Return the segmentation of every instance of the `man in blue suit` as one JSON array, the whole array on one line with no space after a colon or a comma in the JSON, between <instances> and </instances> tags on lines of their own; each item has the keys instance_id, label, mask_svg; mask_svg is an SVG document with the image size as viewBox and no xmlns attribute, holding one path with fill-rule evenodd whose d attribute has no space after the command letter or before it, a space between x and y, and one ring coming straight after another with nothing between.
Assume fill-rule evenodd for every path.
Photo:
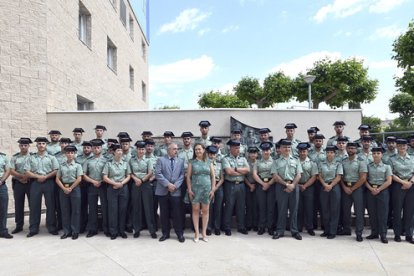
<instances>
[{"instance_id":1,"label":"man in blue suit","mask_svg":"<svg viewBox=\"0 0 414 276\"><path fill-rule=\"evenodd\" d=\"M178 153L178 146L174 143L170 143L167 150L167 155L160 157L157 161L155 172L157 181L157 185L155 194L158 198L160 209L160 216L162 232L162 236L159 240L160 242L164 241L170 237L170 223L169 219L171 214L173 222L173 226L179 241L182 243L186 240L183 235L183 223L181 214L182 212L181 186L184 179L184 160L177 157Z\"/></svg>"}]
</instances>

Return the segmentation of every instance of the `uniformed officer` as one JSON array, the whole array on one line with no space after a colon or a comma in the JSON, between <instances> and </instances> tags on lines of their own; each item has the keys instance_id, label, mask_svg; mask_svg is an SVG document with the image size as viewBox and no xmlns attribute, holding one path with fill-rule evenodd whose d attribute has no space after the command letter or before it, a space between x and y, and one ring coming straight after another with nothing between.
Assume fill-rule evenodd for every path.
<instances>
[{"instance_id":1,"label":"uniformed officer","mask_svg":"<svg viewBox=\"0 0 414 276\"><path fill-rule=\"evenodd\" d=\"M150 233L152 239L157 239L155 224L155 221L153 209L153 192L152 187L149 181L153 173L153 166L151 159L145 158L145 151L146 141L137 141L135 145L137 153L135 157L131 158L129 162L131 172L131 176L133 183L131 193L133 215L132 217L134 232L133 238L138 238L140 235L140 231L143 227L143 221L145 217L147 227Z\"/></svg>"},{"instance_id":2,"label":"uniformed officer","mask_svg":"<svg viewBox=\"0 0 414 276\"><path fill-rule=\"evenodd\" d=\"M81 152L82 150L82 139L84 131L83 128L74 128L72 132L73 132L73 136L74 138L73 144L77 149L78 152Z\"/></svg>"},{"instance_id":3,"label":"uniformed officer","mask_svg":"<svg viewBox=\"0 0 414 276\"><path fill-rule=\"evenodd\" d=\"M361 139L362 148L360 152L358 154L358 159L363 160L368 164L369 163L373 162L372 154L371 151L373 140L371 136L363 136ZM376 144L375 145L376 147Z\"/></svg>"},{"instance_id":4,"label":"uniformed officer","mask_svg":"<svg viewBox=\"0 0 414 276\"><path fill-rule=\"evenodd\" d=\"M9 202L8 191L6 181L10 174L10 164L9 160L4 153L0 153L0 238L10 239L14 237L9 234L7 227L8 200Z\"/></svg>"},{"instance_id":5,"label":"uniformed officer","mask_svg":"<svg viewBox=\"0 0 414 276\"><path fill-rule=\"evenodd\" d=\"M145 158L149 159L152 161L153 167L153 173L155 170L155 166L158 159L158 157L154 155L155 146L155 142L151 139L146 139L148 140L145 140L146 145L145 148ZM158 197L155 196L155 193L157 185L157 181L154 172L153 174L149 180L153 190L153 200L154 204L153 207L154 213L155 227L157 231L158 229Z\"/></svg>"},{"instance_id":6,"label":"uniformed officer","mask_svg":"<svg viewBox=\"0 0 414 276\"><path fill-rule=\"evenodd\" d=\"M313 220L314 208L314 185L316 181L318 173L318 168L316 163L312 161L308 158L308 152L311 147L310 143L304 142L306 143L299 143L297 147L299 154L299 159L301 164L302 170L301 178L299 181L299 195L298 218L298 228L301 233L304 224L309 235L313 236L315 235L314 228Z\"/></svg>"},{"instance_id":7,"label":"uniformed officer","mask_svg":"<svg viewBox=\"0 0 414 276\"><path fill-rule=\"evenodd\" d=\"M61 151L61 149L59 143L60 136L62 135L60 131L58 130L50 130L48 133L48 134L50 138L50 142L47 146L47 150L48 154L53 155L57 154L56 153Z\"/></svg>"},{"instance_id":8,"label":"uniformed officer","mask_svg":"<svg viewBox=\"0 0 414 276\"><path fill-rule=\"evenodd\" d=\"M136 155L136 154L137 153L133 152L133 148L131 146L132 139L128 136L124 137L120 137L119 139L119 142L121 146L122 152L122 158L124 162L129 162L129 161L131 158L132 157Z\"/></svg>"},{"instance_id":9,"label":"uniformed officer","mask_svg":"<svg viewBox=\"0 0 414 276\"><path fill-rule=\"evenodd\" d=\"M124 239L128 237L125 232L125 228L129 193L127 185L131 177L130 176L131 171L128 163L122 160L122 150L120 144L112 144L112 149L114 152L114 157L112 161L106 163L103 169L103 180L108 184L107 193L108 205L109 229L111 240L115 240L119 234Z\"/></svg>"},{"instance_id":10,"label":"uniformed officer","mask_svg":"<svg viewBox=\"0 0 414 276\"><path fill-rule=\"evenodd\" d=\"M200 130L200 134L201 134L199 138L195 139L195 143L201 143L207 146L211 145L211 144L210 138L208 134L210 125L212 124L210 122L206 120L203 120L199 122Z\"/></svg>"},{"instance_id":11,"label":"uniformed officer","mask_svg":"<svg viewBox=\"0 0 414 276\"><path fill-rule=\"evenodd\" d=\"M166 155L167 155L168 150L168 146L173 142L173 137L175 137L174 133L171 131L165 131L163 135L164 139L164 140L163 144L159 145L156 149L155 151L155 155L158 157L162 157Z\"/></svg>"},{"instance_id":12,"label":"uniformed officer","mask_svg":"<svg viewBox=\"0 0 414 276\"><path fill-rule=\"evenodd\" d=\"M118 140L113 138L108 138L107 142L108 148L106 152L102 154L104 155L103 156L108 160L106 161L111 161L113 158L113 151L111 146L113 145L111 144L118 144Z\"/></svg>"},{"instance_id":13,"label":"uniformed officer","mask_svg":"<svg viewBox=\"0 0 414 276\"><path fill-rule=\"evenodd\" d=\"M229 155L223 158L222 162L222 166L225 173L224 180L225 178L224 187L225 200L224 219L224 229L227 236L231 236L231 220L234 207L236 207L237 227L239 232L243 234L248 234L248 233L245 227L245 192L244 177L250 170L248 163L245 157L240 155L240 142L231 140L230 139L227 143L230 147Z\"/></svg>"},{"instance_id":14,"label":"uniformed officer","mask_svg":"<svg viewBox=\"0 0 414 276\"><path fill-rule=\"evenodd\" d=\"M290 229L293 238L301 241L302 237L299 233L297 227L297 211L299 195L298 183L301 177L302 169L299 160L291 155L291 147L292 145L291 140L283 140L281 143L281 156L274 161L271 172L276 183L276 201L277 203L278 215L276 231L273 236L273 239L278 239L283 236L286 229L286 220L289 209L290 223ZM287 128L288 130L292 128Z\"/></svg>"},{"instance_id":15,"label":"uniformed officer","mask_svg":"<svg viewBox=\"0 0 414 276\"><path fill-rule=\"evenodd\" d=\"M78 237L80 232L81 210L81 192L79 186L82 179L83 172L81 164L75 162L75 155L77 150L75 146L70 145L65 147L66 162L61 163L56 176L56 183L59 188L61 210L62 212L62 224L64 233L61 237L62 240L71 237L75 241Z\"/></svg>"},{"instance_id":16,"label":"uniformed officer","mask_svg":"<svg viewBox=\"0 0 414 276\"><path fill-rule=\"evenodd\" d=\"M343 162L341 161L349 157L346 149L346 146L349 141L347 137L338 137L335 144L337 148L336 154L335 156L335 160L339 161L337 162Z\"/></svg>"},{"instance_id":17,"label":"uniformed officer","mask_svg":"<svg viewBox=\"0 0 414 276\"><path fill-rule=\"evenodd\" d=\"M102 223L103 233L109 237L108 220L107 185L103 181L102 172L107 160L102 154L102 147L104 143L102 139L92 139L90 142L92 145L93 158L87 159L83 165L83 172L84 170L83 181L87 185L88 197L88 204L89 210L88 214L87 227L88 232L86 236L88 238L95 236L98 232L98 197L101 205Z\"/></svg>"},{"instance_id":18,"label":"uniformed officer","mask_svg":"<svg viewBox=\"0 0 414 276\"><path fill-rule=\"evenodd\" d=\"M398 139L394 136L390 136L386 137L386 145L387 147L385 152L383 153L382 157L382 161L385 165L386 164L390 165L390 158L396 155L397 155L396 143L396 139Z\"/></svg>"},{"instance_id":19,"label":"uniformed officer","mask_svg":"<svg viewBox=\"0 0 414 276\"><path fill-rule=\"evenodd\" d=\"M370 132L371 128L369 125L365 124L362 124L358 127L360 138L354 141L354 142L358 143L358 147L362 149L363 147L362 142L362 138L365 136L370 136ZM378 146L376 142L372 139L370 142L370 150L372 147L376 147ZM358 151L359 153L359 150Z\"/></svg>"},{"instance_id":20,"label":"uniformed officer","mask_svg":"<svg viewBox=\"0 0 414 276\"><path fill-rule=\"evenodd\" d=\"M104 139L104 132L108 130L107 129L104 125L96 125L94 129L95 131L96 138L94 139L99 139L103 141L104 145L103 143L102 148L103 152L106 152L108 148L107 141L107 139Z\"/></svg>"},{"instance_id":21,"label":"uniformed officer","mask_svg":"<svg viewBox=\"0 0 414 276\"><path fill-rule=\"evenodd\" d=\"M347 141L351 141L351 139L347 136L344 135L344 126L346 125L345 122L341 121L335 121L333 125L334 125L334 129L336 134L335 136L330 137L327 143L328 146L335 145L336 145L337 139L341 137L343 137L347 138Z\"/></svg>"},{"instance_id":22,"label":"uniformed officer","mask_svg":"<svg viewBox=\"0 0 414 276\"><path fill-rule=\"evenodd\" d=\"M371 234L365 238L369 240L377 239L380 234L382 244L383 243L388 243L387 234L387 222L389 203L389 195L388 188L392 182L392 171L390 165L382 163L383 151L382 147L372 147L373 162L368 164L368 178L365 184L368 191L367 194L367 204L371 229Z\"/></svg>"},{"instance_id":23,"label":"uniformed officer","mask_svg":"<svg viewBox=\"0 0 414 276\"><path fill-rule=\"evenodd\" d=\"M247 148L247 159L250 169L249 173L245 175L246 193L246 215L245 220L246 226L246 230L249 231L253 229L254 231L258 231L258 223L259 217L258 213L259 211L257 202L256 187L257 183L253 176L253 171L254 167L257 163L258 155L258 149L255 145Z\"/></svg>"},{"instance_id":24,"label":"uniformed officer","mask_svg":"<svg viewBox=\"0 0 414 276\"><path fill-rule=\"evenodd\" d=\"M148 131L143 131L141 134L142 139L143 141L147 140L152 139L153 134L152 132L147 130Z\"/></svg>"},{"instance_id":25,"label":"uniformed officer","mask_svg":"<svg viewBox=\"0 0 414 276\"><path fill-rule=\"evenodd\" d=\"M27 160L30 156L29 148L32 142L30 138L20 138L18 141L20 151L12 156L10 163L10 172L13 177L12 181L12 185L14 197L15 209L15 218L16 228L12 232L13 235L20 232L23 230L24 220L24 216L25 198L27 195L27 200L30 201L30 185L29 178L25 175L24 166Z\"/></svg>"},{"instance_id":26,"label":"uniformed officer","mask_svg":"<svg viewBox=\"0 0 414 276\"><path fill-rule=\"evenodd\" d=\"M136 156L136 153L131 146L131 144L132 140L127 132L120 132L118 135L122 151L122 160L127 163L128 163L131 158ZM125 231L129 233L133 233L133 208L131 194L130 192L128 195L127 213L126 218L126 224ZM128 190L131 192L133 183L132 179L128 182L127 187L128 185Z\"/></svg>"},{"instance_id":27,"label":"uniformed officer","mask_svg":"<svg viewBox=\"0 0 414 276\"><path fill-rule=\"evenodd\" d=\"M319 175L318 177L322 187L320 195L323 225L324 225L324 231L321 235L321 237L326 237L333 240L336 236L341 208L341 196L340 181L343 174L343 168L341 162L335 160L335 156L336 146L327 146L325 149L326 155L326 159L318 164Z\"/></svg>"},{"instance_id":28,"label":"uniformed officer","mask_svg":"<svg viewBox=\"0 0 414 276\"><path fill-rule=\"evenodd\" d=\"M208 156L212 163L215 171L216 182L215 189L215 194L213 200L210 204L209 215L209 220L207 232L207 235L211 235L213 229L216 236L221 234L220 228L221 230L223 203L223 191L224 175L221 162L219 162L216 160L219 149L215 146L211 145L206 148Z\"/></svg>"},{"instance_id":29,"label":"uniformed officer","mask_svg":"<svg viewBox=\"0 0 414 276\"><path fill-rule=\"evenodd\" d=\"M272 144L273 145L273 143L270 138L270 134L271 130L268 128L260 128L259 131L260 136L260 140L257 146L260 146L261 143L268 142ZM273 147L271 149L271 156L274 157L275 155L275 148ZM262 154L260 148L259 149L258 158L261 158Z\"/></svg>"},{"instance_id":30,"label":"uniformed officer","mask_svg":"<svg viewBox=\"0 0 414 276\"><path fill-rule=\"evenodd\" d=\"M216 147L217 149L216 157L216 161L221 163L221 162L225 155L223 154L222 149L222 139L214 136L210 138L211 144L211 145Z\"/></svg>"},{"instance_id":31,"label":"uniformed officer","mask_svg":"<svg viewBox=\"0 0 414 276\"><path fill-rule=\"evenodd\" d=\"M367 174L368 170L366 161L358 158L356 153L358 144L354 142L347 142L347 149L348 157L342 161L343 171L343 176L341 181L342 191L342 208L343 216L342 223L343 229L337 234L342 235L351 235L351 213L352 203L354 206L354 210L356 217L356 239L359 243L363 240L362 235L364 224L364 188L363 186L367 178Z\"/></svg>"},{"instance_id":32,"label":"uniformed officer","mask_svg":"<svg viewBox=\"0 0 414 276\"><path fill-rule=\"evenodd\" d=\"M408 135L407 141L408 139L408 144L407 153L411 155L414 155L414 135L410 135L409 137Z\"/></svg>"},{"instance_id":33,"label":"uniformed officer","mask_svg":"<svg viewBox=\"0 0 414 276\"><path fill-rule=\"evenodd\" d=\"M407 140L403 139L396 139L398 154L390 159L393 176L392 192L393 210L393 219L394 239L396 242L400 242L402 232L405 231L405 238L407 242L414 243L412 236L413 236L414 196L414 158L407 153Z\"/></svg>"},{"instance_id":34,"label":"uniformed officer","mask_svg":"<svg viewBox=\"0 0 414 276\"><path fill-rule=\"evenodd\" d=\"M313 147L315 136L320 129L319 128L315 126L316 127L311 127L307 129L308 139L309 139L309 143L311 146L311 148L309 150L313 148Z\"/></svg>"},{"instance_id":35,"label":"uniformed officer","mask_svg":"<svg viewBox=\"0 0 414 276\"><path fill-rule=\"evenodd\" d=\"M291 154L295 156L296 158L298 155L297 146L301 141L295 138L294 139L295 130L297 127L295 123L287 123L285 126L286 133L287 137L284 139L291 142Z\"/></svg>"},{"instance_id":36,"label":"uniformed officer","mask_svg":"<svg viewBox=\"0 0 414 276\"><path fill-rule=\"evenodd\" d=\"M257 184L256 185L256 192L258 207L259 219L258 228L258 235L263 235L267 229L269 235L273 236L274 232L276 228L276 220L277 216L276 211L276 202L275 181L272 175L273 158L271 156L271 150L274 145L270 142L263 142L260 144L260 148L262 151L262 158L255 163L252 169L253 178Z\"/></svg>"},{"instance_id":37,"label":"uniformed officer","mask_svg":"<svg viewBox=\"0 0 414 276\"><path fill-rule=\"evenodd\" d=\"M244 144L243 144L241 140L242 136L242 130L240 129L233 129L231 132L231 140L240 142L240 156L246 156L247 152L247 146ZM229 147L228 150L227 152L229 152Z\"/></svg>"},{"instance_id":38,"label":"uniformed officer","mask_svg":"<svg viewBox=\"0 0 414 276\"><path fill-rule=\"evenodd\" d=\"M30 212L29 223L30 221L29 232L27 237L31 237L38 234L41 217L42 195L44 195L46 208L46 226L50 234L55 235L59 235L56 226L55 201L54 197L55 189L55 178L59 165L57 160L54 156L47 154L46 147L47 143L49 142L46 137L38 137L34 140L37 144L37 153L30 156L24 166L25 174L32 179L30 193L30 198L29 202Z\"/></svg>"}]
</instances>

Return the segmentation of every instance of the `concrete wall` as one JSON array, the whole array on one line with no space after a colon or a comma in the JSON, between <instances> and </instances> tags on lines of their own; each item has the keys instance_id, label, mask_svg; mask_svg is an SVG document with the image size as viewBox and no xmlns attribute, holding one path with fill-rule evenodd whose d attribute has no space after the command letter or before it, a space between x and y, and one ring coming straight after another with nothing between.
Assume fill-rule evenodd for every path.
<instances>
[{"instance_id":1,"label":"concrete wall","mask_svg":"<svg viewBox=\"0 0 414 276\"><path fill-rule=\"evenodd\" d=\"M347 125L345 129L346 134L352 138L358 139L358 132L357 128L361 122L362 114L360 110L341 111L307 110L233 109L204 109L202 110L170 110L107 112L49 112L47 116L48 120L48 129L59 129L66 136L72 137L72 131L74 127L81 127L85 129L84 139L94 138L94 128L96 124L104 124L108 130L105 136L109 138L115 137L118 132L127 131L134 140L141 139L140 135L143 130L151 130L155 136L161 136L165 130L172 130L176 136L180 136L183 131L191 131L196 137L200 135L198 124L200 120L209 120L212 125L210 129L210 135L228 136L230 128L230 116L252 127L270 127L273 137L279 139L285 136L284 125L293 122L299 127L296 131L296 138L307 141L307 129L311 126L318 126L322 133L328 138L334 134L332 123L337 120L344 120Z\"/></svg>"}]
</instances>

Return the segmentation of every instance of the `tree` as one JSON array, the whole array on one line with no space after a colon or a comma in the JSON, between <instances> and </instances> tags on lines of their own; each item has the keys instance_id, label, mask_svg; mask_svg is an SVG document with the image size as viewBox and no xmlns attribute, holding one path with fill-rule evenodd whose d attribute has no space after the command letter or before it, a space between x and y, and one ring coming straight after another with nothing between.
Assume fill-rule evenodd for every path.
<instances>
[{"instance_id":1,"label":"tree","mask_svg":"<svg viewBox=\"0 0 414 276\"><path fill-rule=\"evenodd\" d=\"M363 116L362 120L362 124L366 124L370 126L371 128L370 132L374 133L378 133L382 131L381 123L381 119L377 117L371 116Z\"/></svg>"},{"instance_id":2,"label":"tree","mask_svg":"<svg viewBox=\"0 0 414 276\"><path fill-rule=\"evenodd\" d=\"M312 98L313 106L316 110L323 101L332 108L338 108L348 103L352 107L359 107L361 103L368 103L376 98L378 86L378 80L368 78L368 69L363 66L363 61L356 60L355 58L344 60L333 61L327 58L315 62L313 68L307 71L307 74L316 76L315 80L312 84ZM304 75L300 74L295 80L294 89L297 100L303 102L308 100L308 86L303 79Z\"/></svg>"},{"instance_id":3,"label":"tree","mask_svg":"<svg viewBox=\"0 0 414 276\"><path fill-rule=\"evenodd\" d=\"M292 88L292 80L281 72L276 72L278 73L269 74L266 78L263 83L263 88L260 84L258 78L246 77L242 78L234 88L235 94L240 100L245 100L251 105L256 104L259 108L263 108L271 106L276 103L289 101L293 97Z\"/></svg>"},{"instance_id":4,"label":"tree","mask_svg":"<svg viewBox=\"0 0 414 276\"><path fill-rule=\"evenodd\" d=\"M414 116L414 98L411 94L405 93L399 93L395 95L390 99L389 107L391 112L394 113L398 113L399 115L400 125L404 126L408 126L412 117Z\"/></svg>"},{"instance_id":5,"label":"tree","mask_svg":"<svg viewBox=\"0 0 414 276\"><path fill-rule=\"evenodd\" d=\"M249 105L248 101L239 99L236 95L231 94L228 92L223 94L218 91L214 92L215 91L209 91L211 92L201 94L199 97L198 104L203 108L245 108L249 107Z\"/></svg>"},{"instance_id":6,"label":"tree","mask_svg":"<svg viewBox=\"0 0 414 276\"><path fill-rule=\"evenodd\" d=\"M414 67L414 21L409 23L407 31L396 39L393 44L393 50L395 54L392 58L397 61L399 67L405 69Z\"/></svg>"}]
</instances>

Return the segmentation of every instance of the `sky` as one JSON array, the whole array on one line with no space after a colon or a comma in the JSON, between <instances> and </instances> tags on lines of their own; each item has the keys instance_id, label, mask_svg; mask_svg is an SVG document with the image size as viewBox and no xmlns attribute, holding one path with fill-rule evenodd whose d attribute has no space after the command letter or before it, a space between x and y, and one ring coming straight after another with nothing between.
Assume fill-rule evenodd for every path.
<instances>
[{"instance_id":1,"label":"sky","mask_svg":"<svg viewBox=\"0 0 414 276\"><path fill-rule=\"evenodd\" d=\"M182 109L198 109L199 94L213 90L222 92L231 91L242 77L248 76L257 78L261 81L271 73L282 71L287 75L294 77L312 67L314 62L323 58L342 59L355 58L362 59L369 71L369 77L379 81L378 97L372 103L363 105L363 115L389 119L396 118L397 114L390 114L388 106L389 100L396 92L394 76L402 74L392 59L392 44L397 37L406 31L408 24L413 18L414 0L209 0L200 1L190 0L168 1L155 0L150 2L149 90L150 98L150 109L157 109L166 105L177 105ZM277 105L279 108L307 108L307 103L290 102ZM328 109L324 104L319 108Z\"/></svg>"}]
</instances>

